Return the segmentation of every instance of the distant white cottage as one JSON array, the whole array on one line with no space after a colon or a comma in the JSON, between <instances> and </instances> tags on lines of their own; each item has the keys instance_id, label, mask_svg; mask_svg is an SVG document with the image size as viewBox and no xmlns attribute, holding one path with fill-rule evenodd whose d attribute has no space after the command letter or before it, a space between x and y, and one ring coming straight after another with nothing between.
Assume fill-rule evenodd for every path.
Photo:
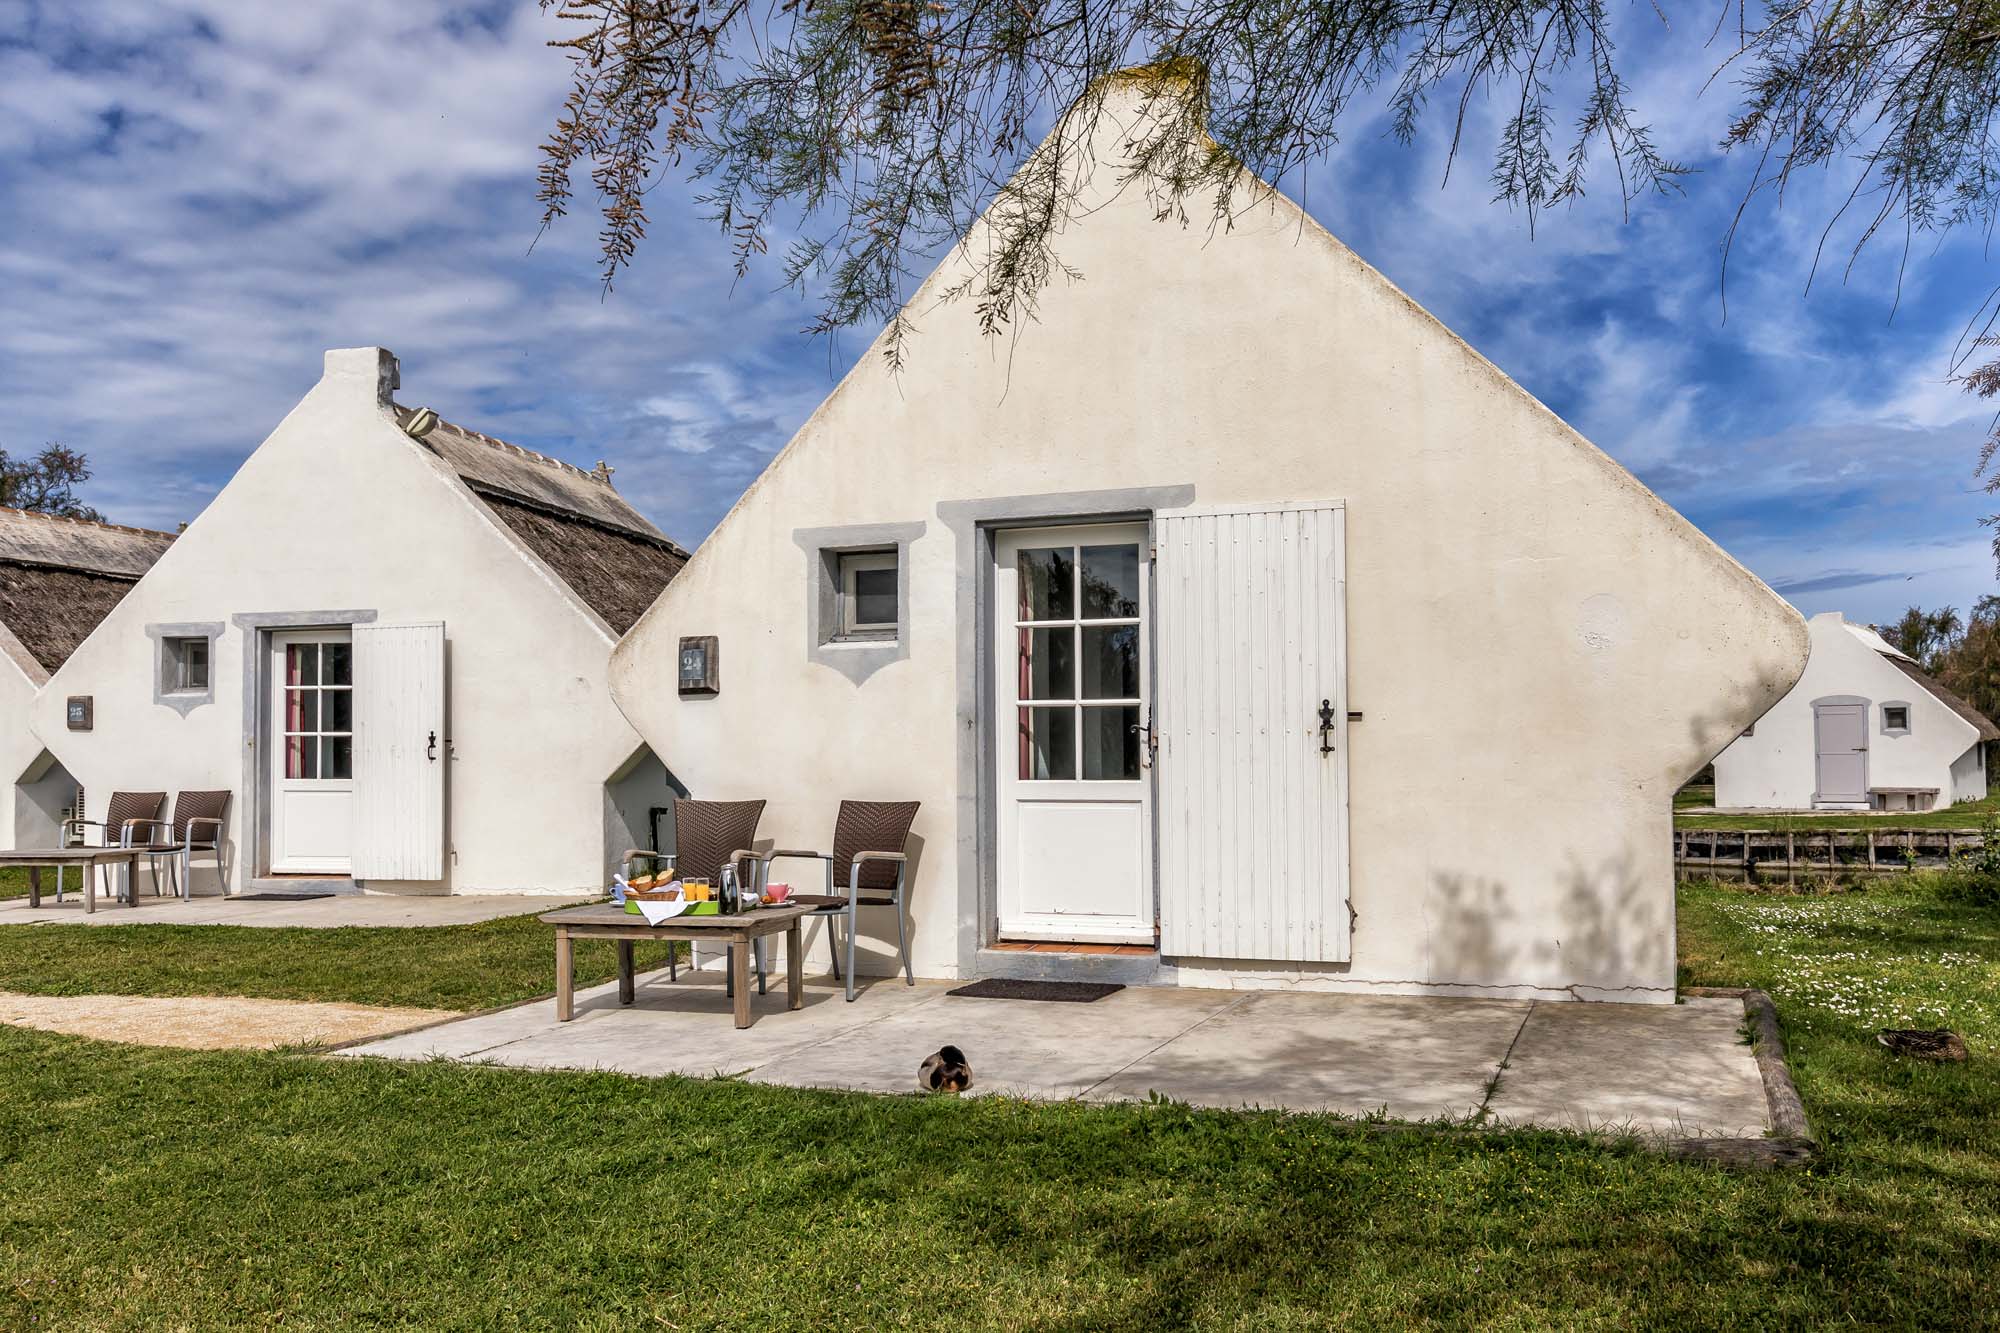
<instances>
[{"instance_id":1,"label":"distant white cottage","mask_svg":"<svg viewBox=\"0 0 2000 1333\"><path fill-rule=\"evenodd\" d=\"M605 476L530 452L396 404L398 362L384 349L363 348L327 352L324 377L248 459L198 518L63 664L34 702L33 729L86 790L93 819L114 791L229 790L230 889L381 888L419 892L599 890L617 853L649 838L650 813L674 795L670 776L615 707L605 683L612 644L680 569L687 555L621 498ZM90 701L83 727L65 709L72 697Z\"/></svg>"},{"instance_id":2,"label":"distant white cottage","mask_svg":"<svg viewBox=\"0 0 2000 1333\"><path fill-rule=\"evenodd\" d=\"M1124 166L1148 97L1148 75L1115 78L1061 255L1085 280L1053 284L1018 342L998 346L945 293L979 281L991 238L976 229L907 305L920 330L900 378L872 351L822 404L615 652L611 683L628 717L700 797L769 799L761 833L785 848L828 848L839 799L918 800L908 914L913 967L920 975L1077 977L1169 984L1671 1002L1675 975L1670 795L1798 679L1807 647L1803 618L1655 496L1285 199L1271 192L1219 230L1170 222ZM868 969L899 968L893 908L861 906ZM778 864L774 874L817 889L811 862ZM693 664L685 691L665 669L686 642Z\"/></svg>"},{"instance_id":3,"label":"distant white cottage","mask_svg":"<svg viewBox=\"0 0 2000 1333\"><path fill-rule=\"evenodd\" d=\"M173 534L0 507L0 766L9 780L0 784L0 847L40 848L58 845L62 820L72 812L78 795L78 782L60 765L31 728L30 713L34 697L173 542Z\"/></svg>"},{"instance_id":4,"label":"distant white cottage","mask_svg":"<svg viewBox=\"0 0 2000 1333\"><path fill-rule=\"evenodd\" d=\"M1810 660L1796 687L1715 759L1715 803L1722 808L1927 810L1987 796L1986 745L2000 739L2000 727L1928 675L1910 657L1884 640L1871 626L1847 622L1840 612L1825 612L1810 619Z\"/></svg>"}]
</instances>

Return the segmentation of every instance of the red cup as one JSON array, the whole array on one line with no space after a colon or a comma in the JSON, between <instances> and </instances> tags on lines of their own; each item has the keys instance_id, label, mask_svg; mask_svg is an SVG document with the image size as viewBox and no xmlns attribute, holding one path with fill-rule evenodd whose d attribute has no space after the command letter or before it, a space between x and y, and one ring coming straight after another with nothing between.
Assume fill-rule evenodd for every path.
<instances>
[{"instance_id":1,"label":"red cup","mask_svg":"<svg viewBox=\"0 0 2000 1333\"><path fill-rule=\"evenodd\" d=\"M792 890L789 884L780 883L766 885L765 896L768 901L775 905L782 904L787 900Z\"/></svg>"}]
</instances>

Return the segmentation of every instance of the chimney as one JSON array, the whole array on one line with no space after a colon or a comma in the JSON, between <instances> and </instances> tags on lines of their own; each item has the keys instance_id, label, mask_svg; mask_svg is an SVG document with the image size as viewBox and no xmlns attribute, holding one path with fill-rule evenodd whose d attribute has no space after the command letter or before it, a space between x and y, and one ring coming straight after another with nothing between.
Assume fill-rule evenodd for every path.
<instances>
[{"instance_id":1,"label":"chimney","mask_svg":"<svg viewBox=\"0 0 2000 1333\"><path fill-rule=\"evenodd\" d=\"M342 392L366 393L374 405L384 407L390 405L394 391L400 387L399 364L395 356L386 349L378 347L329 349L325 352L323 382L336 381L343 385Z\"/></svg>"},{"instance_id":2,"label":"chimney","mask_svg":"<svg viewBox=\"0 0 2000 1333\"><path fill-rule=\"evenodd\" d=\"M592 474L599 482L609 485L615 469L604 460L598 460Z\"/></svg>"}]
</instances>

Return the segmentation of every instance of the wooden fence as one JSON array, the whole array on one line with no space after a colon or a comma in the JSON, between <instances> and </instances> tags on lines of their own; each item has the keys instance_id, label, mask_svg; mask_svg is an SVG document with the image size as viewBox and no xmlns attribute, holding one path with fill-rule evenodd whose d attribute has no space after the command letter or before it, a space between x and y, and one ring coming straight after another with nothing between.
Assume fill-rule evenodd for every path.
<instances>
[{"instance_id":1,"label":"wooden fence","mask_svg":"<svg viewBox=\"0 0 2000 1333\"><path fill-rule=\"evenodd\" d=\"M1747 870L1753 867L1777 870L1810 869L1895 871L1915 867L1937 868L1956 856L1983 848L1985 838L1982 830L1837 828L1820 830L1760 831L1712 829L1676 829L1673 836L1677 867Z\"/></svg>"}]
</instances>

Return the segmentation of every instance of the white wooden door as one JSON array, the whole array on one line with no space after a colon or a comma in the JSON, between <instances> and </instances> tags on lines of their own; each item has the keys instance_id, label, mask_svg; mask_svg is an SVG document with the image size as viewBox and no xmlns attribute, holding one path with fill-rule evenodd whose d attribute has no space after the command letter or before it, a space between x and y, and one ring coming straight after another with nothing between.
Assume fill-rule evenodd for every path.
<instances>
[{"instance_id":1,"label":"white wooden door","mask_svg":"<svg viewBox=\"0 0 2000 1333\"><path fill-rule=\"evenodd\" d=\"M1828 803L1857 804L1867 802L1867 706L1863 704L1815 704L1816 766L1816 800Z\"/></svg>"},{"instance_id":2,"label":"white wooden door","mask_svg":"<svg viewBox=\"0 0 2000 1333\"><path fill-rule=\"evenodd\" d=\"M353 657L348 629L318 629L275 633L270 636L271 734L273 741L267 769L270 798L270 869L273 873L342 874L351 870L353 795Z\"/></svg>"},{"instance_id":3,"label":"white wooden door","mask_svg":"<svg viewBox=\"0 0 2000 1333\"><path fill-rule=\"evenodd\" d=\"M1344 573L1344 507L1337 502L1160 514L1155 522L1158 674L1156 780L1159 806L1161 951L1168 956L1275 961L1344 961L1349 955Z\"/></svg>"},{"instance_id":4,"label":"white wooden door","mask_svg":"<svg viewBox=\"0 0 2000 1333\"><path fill-rule=\"evenodd\" d=\"M1008 531L996 537L995 609L998 927L1002 938L1078 942L1151 944L1154 938L1150 789L1142 745L1148 695L1148 566L1143 523Z\"/></svg>"},{"instance_id":5,"label":"white wooden door","mask_svg":"<svg viewBox=\"0 0 2000 1333\"><path fill-rule=\"evenodd\" d=\"M445 627L442 621L399 625L366 625L355 628L356 729L354 738L357 791L353 873L356 880L433 881L444 878L445 832L445 777L447 768Z\"/></svg>"}]
</instances>

